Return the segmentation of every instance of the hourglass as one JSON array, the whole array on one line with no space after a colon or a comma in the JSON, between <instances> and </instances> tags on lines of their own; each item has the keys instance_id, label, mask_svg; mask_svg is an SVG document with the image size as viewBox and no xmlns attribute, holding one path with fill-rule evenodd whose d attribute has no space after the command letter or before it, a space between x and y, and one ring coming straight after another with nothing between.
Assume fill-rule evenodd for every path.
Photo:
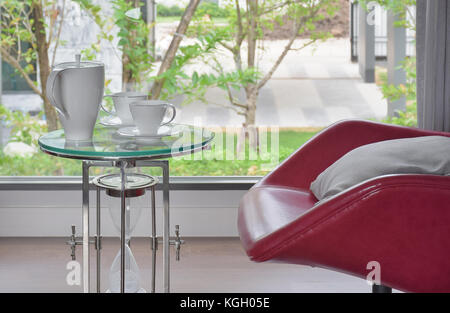
<instances>
[{"instance_id":1,"label":"hourglass","mask_svg":"<svg viewBox=\"0 0 450 313\"><path fill-rule=\"evenodd\" d=\"M152 203L152 238L156 241L155 226L155 186L157 182L156 178L151 176L133 172L133 169L124 169L121 174L108 174L97 177L93 180L93 184L97 186L97 197L99 202L99 192L100 188L105 190L108 197L107 204L111 218L116 229L120 233L121 241L121 248L114 259L109 272L109 288L107 292L115 293L120 292L134 293L141 292L145 292L141 285L139 269L130 247L132 233L141 215L143 209L146 205L145 199L146 189L151 189ZM154 292L155 278L156 247L153 247L152 270L152 292ZM126 193L122 198L122 192Z\"/></svg>"}]
</instances>

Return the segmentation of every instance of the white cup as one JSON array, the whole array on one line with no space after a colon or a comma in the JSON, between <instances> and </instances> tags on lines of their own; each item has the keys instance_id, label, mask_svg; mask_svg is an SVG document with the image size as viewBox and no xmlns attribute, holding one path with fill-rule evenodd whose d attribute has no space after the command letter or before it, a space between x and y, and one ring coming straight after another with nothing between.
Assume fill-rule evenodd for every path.
<instances>
[{"instance_id":1,"label":"white cup","mask_svg":"<svg viewBox=\"0 0 450 313\"><path fill-rule=\"evenodd\" d=\"M133 122L133 118L130 111L129 103L139 100L147 100L147 94L140 92L121 92L108 95L103 97L110 97L113 99L115 111L113 112L108 110L102 105L102 109L106 112L114 116L118 116L122 123L122 124L129 125L135 124Z\"/></svg>"},{"instance_id":2,"label":"white cup","mask_svg":"<svg viewBox=\"0 0 450 313\"><path fill-rule=\"evenodd\" d=\"M169 123L172 122L176 115L176 110L175 106L171 104L161 100L143 100L131 102L129 106L134 122L140 134L145 136L146 135L150 136L152 135L156 135L160 127ZM172 109L172 116L168 121L163 123L163 120L169 108Z\"/></svg>"}]
</instances>

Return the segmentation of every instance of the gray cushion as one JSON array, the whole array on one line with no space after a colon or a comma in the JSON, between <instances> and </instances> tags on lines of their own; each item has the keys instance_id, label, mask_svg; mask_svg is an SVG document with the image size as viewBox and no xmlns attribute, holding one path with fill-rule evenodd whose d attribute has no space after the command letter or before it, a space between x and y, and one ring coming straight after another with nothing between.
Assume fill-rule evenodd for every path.
<instances>
[{"instance_id":1,"label":"gray cushion","mask_svg":"<svg viewBox=\"0 0 450 313\"><path fill-rule=\"evenodd\" d=\"M364 181L378 176L390 174L423 174L446 175L450 175L450 138L439 136L427 136L401 139L383 141L359 147L347 153L321 173L311 185L311 190L317 199L321 200L337 194L342 191L348 188Z\"/></svg>"}]
</instances>

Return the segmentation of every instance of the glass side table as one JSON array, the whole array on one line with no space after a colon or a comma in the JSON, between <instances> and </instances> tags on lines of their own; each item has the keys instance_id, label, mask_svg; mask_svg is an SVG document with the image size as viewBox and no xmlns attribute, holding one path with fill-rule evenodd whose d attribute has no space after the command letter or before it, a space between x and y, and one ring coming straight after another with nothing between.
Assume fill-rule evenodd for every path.
<instances>
[{"instance_id":1,"label":"glass side table","mask_svg":"<svg viewBox=\"0 0 450 313\"><path fill-rule=\"evenodd\" d=\"M135 167L157 167L162 169L163 214L163 292L170 292L170 258L169 189L169 167L168 158L197 152L207 148L214 137L214 133L204 128L187 125L171 124L169 135L161 138L152 139L133 137L125 137L118 135L116 129L97 125L94 131L93 138L88 141L70 141L65 139L64 130L57 130L49 133L39 138L39 145L42 151L54 156L82 160L82 246L83 254L83 292L90 292L90 264L89 246L90 242L89 231L89 167L114 167L120 169L121 188L120 192L122 216L124 216L125 206L124 207L126 192L124 179L126 170ZM125 232L121 229L121 251L123 256L125 251ZM124 274L121 272L121 292L124 292ZM97 246L102 235L97 233L96 240ZM97 275L97 292L100 292L99 287L99 275ZM124 264L121 264L121 270L124 271ZM97 192L97 202L100 196ZM120 225L125 225L123 220Z\"/></svg>"}]
</instances>

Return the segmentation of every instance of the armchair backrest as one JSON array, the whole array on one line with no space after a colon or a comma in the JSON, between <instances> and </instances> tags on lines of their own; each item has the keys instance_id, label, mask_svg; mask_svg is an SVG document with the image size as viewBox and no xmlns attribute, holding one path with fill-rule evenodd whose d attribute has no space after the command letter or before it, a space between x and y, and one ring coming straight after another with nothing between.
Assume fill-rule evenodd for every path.
<instances>
[{"instance_id":1,"label":"armchair backrest","mask_svg":"<svg viewBox=\"0 0 450 313\"><path fill-rule=\"evenodd\" d=\"M280 164L277 168L262 179L257 185L268 185L287 186L301 189L308 190L312 181L324 170L348 152L360 146L385 140L425 136L438 135L450 137L450 133L431 131L415 128L392 125L363 120L345 120L336 123L328 127L316 135Z\"/></svg>"}]
</instances>

